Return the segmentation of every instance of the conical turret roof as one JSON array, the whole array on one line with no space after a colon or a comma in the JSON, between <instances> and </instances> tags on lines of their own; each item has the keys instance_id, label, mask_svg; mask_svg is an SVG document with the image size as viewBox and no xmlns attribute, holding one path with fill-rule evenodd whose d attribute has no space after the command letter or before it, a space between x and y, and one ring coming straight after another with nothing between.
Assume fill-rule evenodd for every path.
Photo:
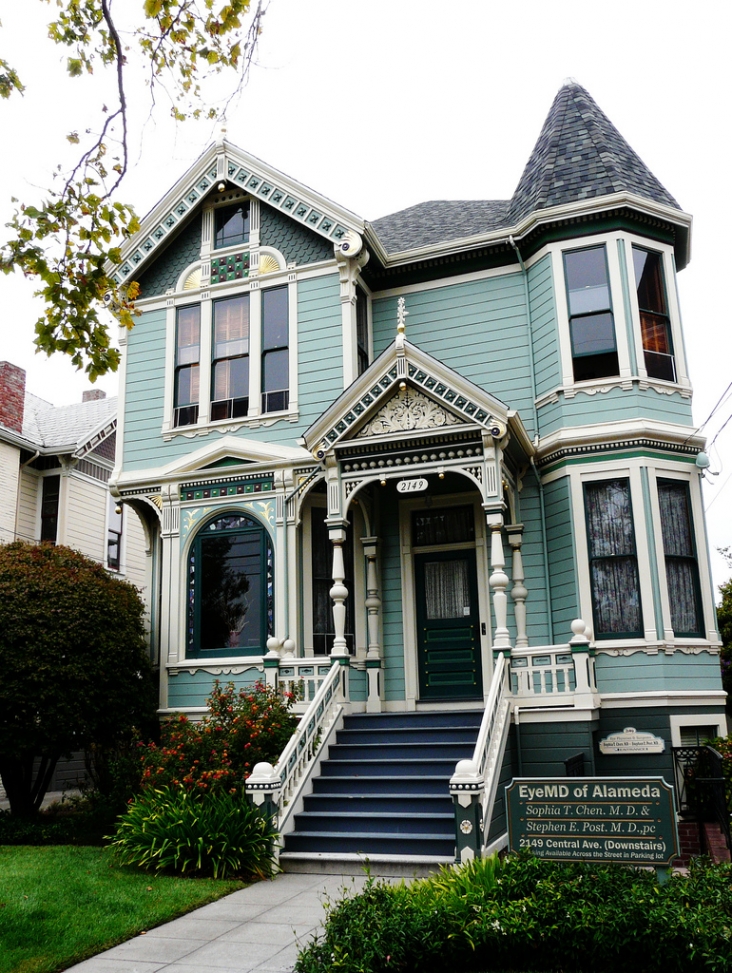
<instances>
[{"instance_id":1,"label":"conical turret roof","mask_svg":"<svg viewBox=\"0 0 732 973\"><path fill-rule=\"evenodd\" d=\"M533 211L625 191L679 209L679 205L625 140L585 89L575 81L569 79L558 92L511 201L509 222L514 225Z\"/></svg>"}]
</instances>

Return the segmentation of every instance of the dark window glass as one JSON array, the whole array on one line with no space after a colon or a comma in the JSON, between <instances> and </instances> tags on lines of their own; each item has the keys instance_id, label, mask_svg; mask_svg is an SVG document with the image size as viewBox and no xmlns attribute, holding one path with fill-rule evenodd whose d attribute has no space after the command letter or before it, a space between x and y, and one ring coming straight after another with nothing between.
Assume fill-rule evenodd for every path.
<instances>
[{"instance_id":1,"label":"dark window glass","mask_svg":"<svg viewBox=\"0 0 732 973\"><path fill-rule=\"evenodd\" d=\"M564 253L565 278L567 289L574 378L578 381L617 375L619 370L605 248L602 246Z\"/></svg>"},{"instance_id":2,"label":"dark window glass","mask_svg":"<svg viewBox=\"0 0 732 973\"><path fill-rule=\"evenodd\" d=\"M45 476L42 480L41 519L41 528L40 537L41 541L48 541L55 544L57 539L58 518L60 491L60 475Z\"/></svg>"},{"instance_id":3,"label":"dark window glass","mask_svg":"<svg viewBox=\"0 0 732 973\"><path fill-rule=\"evenodd\" d=\"M369 363L369 344L368 321L368 302L366 294L357 286L356 291L357 346L358 362L358 375L362 374L368 367Z\"/></svg>"},{"instance_id":4,"label":"dark window glass","mask_svg":"<svg viewBox=\"0 0 732 973\"><path fill-rule=\"evenodd\" d=\"M121 544L123 528L123 508L119 506L119 512L117 512L118 505L116 500L110 496L108 502L107 559L107 567L113 571L119 571L121 564Z\"/></svg>"},{"instance_id":5,"label":"dark window glass","mask_svg":"<svg viewBox=\"0 0 732 973\"><path fill-rule=\"evenodd\" d=\"M249 330L250 326L249 303L249 293L216 301L213 306L213 356L211 386L211 420L217 420L243 417L247 415L249 398Z\"/></svg>"},{"instance_id":6,"label":"dark window glass","mask_svg":"<svg viewBox=\"0 0 732 973\"><path fill-rule=\"evenodd\" d=\"M313 602L313 643L315 653L320 655L329 654L332 648L335 631L330 590L333 585L332 567L333 561L333 547L325 522L326 508L311 508L311 535ZM345 636L349 651L353 653L355 641L353 621L353 608L354 586L352 528L349 522L343 549L345 572L345 585L349 593L345 603L346 613Z\"/></svg>"},{"instance_id":7,"label":"dark window glass","mask_svg":"<svg viewBox=\"0 0 732 973\"><path fill-rule=\"evenodd\" d=\"M266 641L273 631L273 560L271 543L265 528L249 517L231 514L222 516L206 525L196 537L189 556L187 649L189 657L208 653L218 655L258 655L266 653Z\"/></svg>"},{"instance_id":8,"label":"dark window glass","mask_svg":"<svg viewBox=\"0 0 732 973\"><path fill-rule=\"evenodd\" d=\"M198 420L200 341L200 305L178 308L176 328L176 356L174 406L174 426L194 425Z\"/></svg>"},{"instance_id":9,"label":"dark window glass","mask_svg":"<svg viewBox=\"0 0 732 973\"><path fill-rule=\"evenodd\" d=\"M585 484L585 502L595 634L596 638L641 637L643 633L638 567L636 553L629 481L626 478Z\"/></svg>"},{"instance_id":10,"label":"dark window glass","mask_svg":"<svg viewBox=\"0 0 732 973\"><path fill-rule=\"evenodd\" d=\"M662 254L633 246L633 260L640 317L641 331L646 371L650 377L670 381L676 381L675 363L671 341L670 325L662 267Z\"/></svg>"},{"instance_id":11,"label":"dark window glass","mask_svg":"<svg viewBox=\"0 0 732 973\"><path fill-rule=\"evenodd\" d=\"M278 411L286 409L289 403L289 356L288 343L289 321L288 288L284 286L262 290L262 412Z\"/></svg>"},{"instance_id":12,"label":"dark window glass","mask_svg":"<svg viewBox=\"0 0 732 973\"><path fill-rule=\"evenodd\" d=\"M412 546L442 545L451 543L472 542L475 538L474 515L473 507L465 506L423 511L414 511L412 517Z\"/></svg>"},{"instance_id":13,"label":"dark window glass","mask_svg":"<svg viewBox=\"0 0 732 973\"><path fill-rule=\"evenodd\" d=\"M687 483L671 480L658 480L658 493L666 571L672 626L675 636L703 636L703 620L700 602L700 587Z\"/></svg>"},{"instance_id":14,"label":"dark window glass","mask_svg":"<svg viewBox=\"0 0 732 973\"><path fill-rule=\"evenodd\" d=\"M250 229L249 208L248 200L230 206L220 207L214 211L215 223L215 249L217 249L248 242Z\"/></svg>"}]
</instances>

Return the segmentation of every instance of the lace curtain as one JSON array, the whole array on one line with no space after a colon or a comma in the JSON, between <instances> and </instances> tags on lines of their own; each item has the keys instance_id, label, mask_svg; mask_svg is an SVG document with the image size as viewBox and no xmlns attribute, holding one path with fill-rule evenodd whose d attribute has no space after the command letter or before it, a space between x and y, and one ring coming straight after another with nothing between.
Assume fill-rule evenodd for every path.
<instances>
[{"instance_id":1,"label":"lace curtain","mask_svg":"<svg viewBox=\"0 0 732 973\"><path fill-rule=\"evenodd\" d=\"M702 630L698 596L698 576L686 483L660 480L658 486L658 491L672 628L676 635L700 635Z\"/></svg>"}]
</instances>

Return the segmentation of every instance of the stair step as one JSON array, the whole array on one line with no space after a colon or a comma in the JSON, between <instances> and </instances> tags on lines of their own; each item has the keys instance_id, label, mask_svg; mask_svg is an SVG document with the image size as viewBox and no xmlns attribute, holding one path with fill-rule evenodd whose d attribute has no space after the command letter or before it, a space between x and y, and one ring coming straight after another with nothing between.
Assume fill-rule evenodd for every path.
<instances>
[{"instance_id":1,"label":"stair step","mask_svg":"<svg viewBox=\"0 0 732 973\"><path fill-rule=\"evenodd\" d=\"M341 729L338 733L338 742L345 744L370 744L379 746L391 743L461 743L473 748L476 740L476 729L472 727L446 725L442 727L430 727L352 728Z\"/></svg>"},{"instance_id":2,"label":"stair step","mask_svg":"<svg viewBox=\"0 0 732 973\"><path fill-rule=\"evenodd\" d=\"M427 831L454 841L454 813L419 813L399 815L387 813L376 813L314 812L306 811L295 816L295 833L330 833L334 830L344 834L368 834L372 835L399 834L407 836L420 835Z\"/></svg>"},{"instance_id":3,"label":"stair step","mask_svg":"<svg viewBox=\"0 0 732 973\"><path fill-rule=\"evenodd\" d=\"M422 727L441 727L450 726L473 727L477 730L480 726L483 714L483 710L468 710L464 711L455 711L377 714L354 714L344 717L344 729L367 729L371 730L400 727L411 729Z\"/></svg>"},{"instance_id":4,"label":"stair step","mask_svg":"<svg viewBox=\"0 0 732 973\"><path fill-rule=\"evenodd\" d=\"M336 776L321 776L313 779L313 794L324 794L351 795L355 796L401 794L439 796L443 797L448 795L448 784L445 776L421 776L416 774L408 777L375 775L370 776L347 774L346 773Z\"/></svg>"},{"instance_id":5,"label":"stair step","mask_svg":"<svg viewBox=\"0 0 732 973\"><path fill-rule=\"evenodd\" d=\"M361 834L331 831L327 833L303 831L287 834L287 852L387 854L395 854L406 857L412 856L435 855L449 857L454 856L454 837L447 838L443 835L431 833L406 835L402 833L380 834Z\"/></svg>"},{"instance_id":6,"label":"stair step","mask_svg":"<svg viewBox=\"0 0 732 973\"><path fill-rule=\"evenodd\" d=\"M453 817L452 802L448 795L433 795L421 793L411 794L400 792L392 794L381 793L367 794L344 793L342 794L312 794L305 797L304 802L305 811L333 814L340 812L351 813L401 813L405 814L428 813L448 813Z\"/></svg>"},{"instance_id":7,"label":"stair step","mask_svg":"<svg viewBox=\"0 0 732 973\"><path fill-rule=\"evenodd\" d=\"M474 744L457 742L415 742L341 743L339 734L338 742L330 747L329 759L361 762L371 760L409 760L413 759L430 760L450 760L454 762L472 757Z\"/></svg>"},{"instance_id":8,"label":"stair step","mask_svg":"<svg viewBox=\"0 0 732 973\"><path fill-rule=\"evenodd\" d=\"M382 760L374 758L369 760L363 760L356 763L351 760L325 760L321 766L321 773L325 776L414 776L435 777L447 782L454 771L456 761L452 759L416 759L392 760L386 759Z\"/></svg>"}]
</instances>

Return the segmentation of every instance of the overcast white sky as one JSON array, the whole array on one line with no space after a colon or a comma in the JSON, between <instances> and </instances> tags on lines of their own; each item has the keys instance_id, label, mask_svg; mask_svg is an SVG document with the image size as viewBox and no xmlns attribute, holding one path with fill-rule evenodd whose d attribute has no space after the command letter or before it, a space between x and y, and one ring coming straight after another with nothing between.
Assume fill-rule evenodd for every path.
<instances>
[{"instance_id":1,"label":"overcast white sky","mask_svg":"<svg viewBox=\"0 0 732 973\"><path fill-rule=\"evenodd\" d=\"M725 299L732 197L729 190L732 3L727 0L617 0L611 5L575 0L528 0L516 5L490 0L309 0L270 0L257 65L243 97L227 119L229 140L369 220L428 199L499 199L511 196L562 79L573 76L586 88L657 177L694 218L692 263L678 278L694 394L694 420L701 426L732 380L732 329ZM43 38L54 8L38 0L0 0L0 53L18 68L28 89L24 97L0 104L4 144L0 165L0 223L11 214L11 195L33 202L48 183L66 133L93 123L105 90L103 82L68 81L62 72L60 51ZM77 401L89 383L65 360L33 355L33 323L40 313L26 281L0 278L0 357L27 368L29 390L59 405ZM123 193L142 216L210 142L215 130L208 124L173 126L162 110L146 127ZM704 428L710 445L711 475L705 491L711 547L732 545L732 424L719 431L732 412L730 396ZM113 0L116 10L132 16L143 0ZM716 553L711 556L717 584L731 573ZM112 395L117 389L113 375L98 383Z\"/></svg>"}]
</instances>

